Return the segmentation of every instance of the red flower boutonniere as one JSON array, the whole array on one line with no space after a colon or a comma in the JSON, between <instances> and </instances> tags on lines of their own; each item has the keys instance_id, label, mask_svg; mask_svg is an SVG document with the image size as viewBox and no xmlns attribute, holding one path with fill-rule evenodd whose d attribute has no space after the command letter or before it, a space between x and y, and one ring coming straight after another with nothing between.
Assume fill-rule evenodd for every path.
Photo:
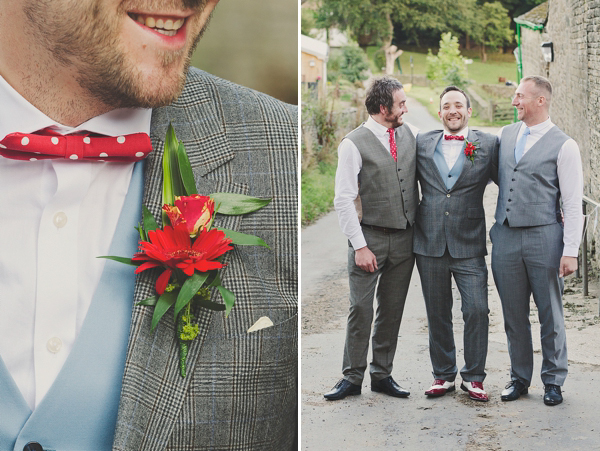
<instances>
[{"instance_id":1,"label":"red flower boutonniere","mask_svg":"<svg viewBox=\"0 0 600 451\"><path fill-rule=\"evenodd\" d=\"M199 333L199 327L192 312L192 307L197 306L216 311L224 311L227 317L235 302L235 294L222 286L218 270L224 267L221 257L236 245L251 245L268 246L261 238L213 226L216 214L241 215L255 211L267 205L270 200L229 193L216 193L206 196L197 194L193 173L182 142L177 140L173 128L169 126L165 142L163 161L163 186L162 229L147 208L143 206L143 224L137 225L140 236L139 251L131 258L108 256L101 257L137 266L135 274L158 267L161 271L155 282L156 294L142 301L137 305L154 306L151 329L154 330L161 318L173 305L176 324L176 333L179 344L179 363L181 376L185 377L188 345ZM211 301L212 290L218 291L223 300L223 304Z\"/></svg>"},{"instance_id":2,"label":"red flower boutonniere","mask_svg":"<svg viewBox=\"0 0 600 451\"><path fill-rule=\"evenodd\" d=\"M479 142L471 142L467 140L465 140L465 145L464 152L467 159L471 161L472 164L474 164L474 160L477 154L477 152L479 148Z\"/></svg>"}]
</instances>

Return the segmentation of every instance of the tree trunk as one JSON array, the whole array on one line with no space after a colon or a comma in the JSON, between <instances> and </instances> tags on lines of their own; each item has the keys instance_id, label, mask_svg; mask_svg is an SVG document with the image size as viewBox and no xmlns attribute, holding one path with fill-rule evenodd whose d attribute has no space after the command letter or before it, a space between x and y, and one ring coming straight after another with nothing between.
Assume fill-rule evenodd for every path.
<instances>
[{"instance_id":1,"label":"tree trunk","mask_svg":"<svg viewBox=\"0 0 600 451\"><path fill-rule=\"evenodd\" d=\"M382 49L384 52L386 61L385 68L385 74L390 75L394 74L394 64L396 60L403 52L394 45L392 45L393 33L393 25L390 14L388 12L386 15L386 19L388 26L388 33L386 37L383 42Z\"/></svg>"},{"instance_id":2,"label":"tree trunk","mask_svg":"<svg viewBox=\"0 0 600 451\"><path fill-rule=\"evenodd\" d=\"M485 63L487 62L487 55L485 47L485 44L482 43L481 45L482 55L482 62Z\"/></svg>"},{"instance_id":3,"label":"tree trunk","mask_svg":"<svg viewBox=\"0 0 600 451\"><path fill-rule=\"evenodd\" d=\"M470 36L467 32L465 35L465 49L470 50L471 48Z\"/></svg>"}]
</instances>

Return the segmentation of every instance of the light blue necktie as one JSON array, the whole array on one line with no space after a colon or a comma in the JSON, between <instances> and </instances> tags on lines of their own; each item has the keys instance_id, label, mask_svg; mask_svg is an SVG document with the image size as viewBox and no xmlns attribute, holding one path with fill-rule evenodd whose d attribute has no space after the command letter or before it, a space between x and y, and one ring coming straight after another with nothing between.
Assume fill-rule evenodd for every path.
<instances>
[{"instance_id":1,"label":"light blue necktie","mask_svg":"<svg viewBox=\"0 0 600 451\"><path fill-rule=\"evenodd\" d=\"M516 163L520 162L519 161L522 157L523 156L527 137L530 133L530 130L527 126L522 136L517 143L514 150Z\"/></svg>"}]
</instances>

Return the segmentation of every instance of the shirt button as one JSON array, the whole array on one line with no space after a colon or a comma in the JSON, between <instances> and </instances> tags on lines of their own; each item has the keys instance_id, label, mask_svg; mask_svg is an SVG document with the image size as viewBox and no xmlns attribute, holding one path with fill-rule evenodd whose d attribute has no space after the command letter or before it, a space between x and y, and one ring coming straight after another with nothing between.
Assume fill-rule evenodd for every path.
<instances>
[{"instance_id":1,"label":"shirt button","mask_svg":"<svg viewBox=\"0 0 600 451\"><path fill-rule=\"evenodd\" d=\"M448 216L449 214L449 212L445 212L445 215Z\"/></svg>"},{"instance_id":2,"label":"shirt button","mask_svg":"<svg viewBox=\"0 0 600 451\"><path fill-rule=\"evenodd\" d=\"M452 196L449 194L447 194L447 198L450 198Z\"/></svg>"},{"instance_id":3,"label":"shirt button","mask_svg":"<svg viewBox=\"0 0 600 451\"><path fill-rule=\"evenodd\" d=\"M47 342L47 350L52 353L55 354L59 352L61 350L62 346L62 342L60 338L56 337L51 337Z\"/></svg>"},{"instance_id":4,"label":"shirt button","mask_svg":"<svg viewBox=\"0 0 600 451\"><path fill-rule=\"evenodd\" d=\"M67 221L67 215L63 212L59 212L54 215L53 220L53 224L54 224L56 228L62 228L66 225Z\"/></svg>"}]
</instances>

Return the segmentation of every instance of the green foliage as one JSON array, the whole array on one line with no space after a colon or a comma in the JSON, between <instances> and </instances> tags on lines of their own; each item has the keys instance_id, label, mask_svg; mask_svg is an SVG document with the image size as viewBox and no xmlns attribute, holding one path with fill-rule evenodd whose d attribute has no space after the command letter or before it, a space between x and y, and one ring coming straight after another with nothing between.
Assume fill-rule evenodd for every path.
<instances>
[{"instance_id":1,"label":"green foliage","mask_svg":"<svg viewBox=\"0 0 600 451\"><path fill-rule=\"evenodd\" d=\"M317 139L318 145L324 148L329 148L335 140L336 124L333 113L333 107L329 112L327 109L327 103L323 100L318 101L311 101L303 102L302 108L303 122L312 123L316 130Z\"/></svg>"},{"instance_id":2,"label":"green foliage","mask_svg":"<svg viewBox=\"0 0 600 451\"><path fill-rule=\"evenodd\" d=\"M301 34L308 36L311 30L315 28L316 24L316 20L315 13L313 10L306 8L301 8Z\"/></svg>"},{"instance_id":3,"label":"green foliage","mask_svg":"<svg viewBox=\"0 0 600 451\"><path fill-rule=\"evenodd\" d=\"M506 9L502 5L498 0L492 3L485 3L482 7L478 9L477 18L479 26L472 36L477 43L491 47L498 47L512 42L513 38L513 33L510 29L510 24L511 20Z\"/></svg>"},{"instance_id":4,"label":"green foliage","mask_svg":"<svg viewBox=\"0 0 600 451\"><path fill-rule=\"evenodd\" d=\"M334 181L336 169L336 164L330 164L320 163L317 167L303 172L301 179L301 187L302 203L301 220L303 225L308 225L332 209L334 196Z\"/></svg>"},{"instance_id":5,"label":"green foliage","mask_svg":"<svg viewBox=\"0 0 600 451\"><path fill-rule=\"evenodd\" d=\"M427 60L428 65L426 74L428 79L435 85L448 85L452 84L462 88L466 87L469 83L467 79L467 72L463 57L460 54L458 39L449 33L444 33L440 41L438 55L433 55L430 48L428 53Z\"/></svg>"},{"instance_id":6,"label":"green foliage","mask_svg":"<svg viewBox=\"0 0 600 451\"><path fill-rule=\"evenodd\" d=\"M365 80L369 77L366 73L370 67L365 52L358 47L354 46L344 46L342 50L339 72L342 77L352 83L359 81Z\"/></svg>"}]
</instances>

